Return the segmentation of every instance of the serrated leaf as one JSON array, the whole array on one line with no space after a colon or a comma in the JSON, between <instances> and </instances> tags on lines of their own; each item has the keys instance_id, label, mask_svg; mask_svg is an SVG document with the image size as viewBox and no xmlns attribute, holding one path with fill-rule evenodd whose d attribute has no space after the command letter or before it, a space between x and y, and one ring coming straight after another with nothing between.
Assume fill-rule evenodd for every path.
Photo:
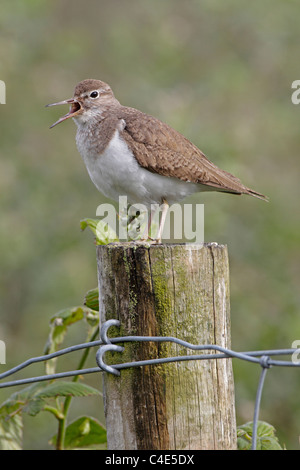
<instances>
[{"instance_id":1,"label":"serrated leaf","mask_svg":"<svg viewBox=\"0 0 300 470\"><path fill-rule=\"evenodd\" d=\"M36 395L36 398L54 398L58 396L74 396L80 397L92 395L101 395L100 391L88 385L80 383L63 381L58 381L53 383L52 383L47 386Z\"/></svg>"},{"instance_id":2,"label":"serrated leaf","mask_svg":"<svg viewBox=\"0 0 300 470\"><path fill-rule=\"evenodd\" d=\"M116 233L107 223L103 221L98 219L93 219L87 218L80 221L81 229L84 230L89 227L95 236L97 245L105 245L114 242L119 242L119 239Z\"/></svg>"},{"instance_id":3,"label":"serrated leaf","mask_svg":"<svg viewBox=\"0 0 300 470\"><path fill-rule=\"evenodd\" d=\"M28 415L32 416L36 416L39 412L43 410L45 405L45 400L38 398L37 399L33 399L29 401L27 405L23 407L23 411L27 413Z\"/></svg>"},{"instance_id":4,"label":"serrated leaf","mask_svg":"<svg viewBox=\"0 0 300 470\"><path fill-rule=\"evenodd\" d=\"M101 449L105 448L106 442L106 431L102 424L94 418L84 416L77 419L70 424L66 429L65 439L64 444L64 449L81 449L85 448L90 449ZM56 435L51 440L51 444L56 445Z\"/></svg>"},{"instance_id":5,"label":"serrated leaf","mask_svg":"<svg viewBox=\"0 0 300 470\"><path fill-rule=\"evenodd\" d=\"M276 431L274 427L268 423L262 421L258 421L257 431L257 435L256 450L283 450L280 444L276 435ZM237 441L239 450L250 450L252 444L253 422L248 422L243 425L239 426L237 430Z\"/></svg>"},{"instance_id":6,"label":"serrated leaf","mask_svg":"<svg viewBox=\"0 0 300 470\"><path fill-rule=\"evenodd\" d=\"M34 416L44 409L47 405L46 400L60 396L65 397L70 396L77 397L81 397L93 395L101 395L100 391L88 385L76 382L58 381L53 383L47 384L46 382L33 384L19 391L14 393L4 402L0 405L0 420L6 421L18 413L25 412L30 415Z\"/></svg>"},{"instance_id":7,"label":"serrated leaf","mask_svg":"<svg viewBox=\"0 0 300 470\"><path fill-rule=\"evenodd\" d=\"M44 388L46 387L46 383L36 383L27 387L12 394L6 401L1 404L0 411L0 418L2 417L6 419L15 414L23 412L23 411L32 416L34 416L42 410L45 404L44 400L37 398L37 394Z\"/></svg>"},{"instance_id":8,"label":"serrated leaf","mask_svg":"<svg viewBox=\"0 0 300 470\"><path fill-rule=\"evenodd\" d=\"M35 383L28 386L18 391L13 393L10 397L1 404L0 411L0 416L3 411L7 413L9 408L14 407L17 403L22 405L27 404L30 400L35 398L36 396L42 389L46 387L46 382L41 382L39 383Z\"/></svg>"}]
</instances>

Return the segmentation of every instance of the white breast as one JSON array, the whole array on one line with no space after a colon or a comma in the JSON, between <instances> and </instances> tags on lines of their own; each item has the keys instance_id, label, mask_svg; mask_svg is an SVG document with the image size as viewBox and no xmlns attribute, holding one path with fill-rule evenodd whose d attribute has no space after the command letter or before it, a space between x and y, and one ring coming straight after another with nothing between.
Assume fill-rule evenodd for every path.
<instances>
[{"instance_id":1,"label":"white breast","mask_svg":"<svg viewBox=\"0 0 300 470\"><path fill-rule=\"evenodd\" d=\"M149 206L150 204L161 203L163 198L167 200L169 204L180 201L185 197L201 189L200 185L184 182L176 178L163 176L150 172L139 165L125 141L121 139L118 129L102 154L97 154L92 148L87 146L77 137L77 143L78 149L82 156L91 179L99 191L107 197L117 201L119 197L126 195L130 204L141 203Z\"/></svg>"}]
</instances>

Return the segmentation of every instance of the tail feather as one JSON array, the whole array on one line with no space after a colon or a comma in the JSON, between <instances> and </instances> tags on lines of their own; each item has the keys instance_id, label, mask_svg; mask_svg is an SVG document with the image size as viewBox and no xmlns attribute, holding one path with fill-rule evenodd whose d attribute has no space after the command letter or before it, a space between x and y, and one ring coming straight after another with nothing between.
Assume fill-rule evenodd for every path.
<instances>
[{"instance_id":1,"label":"tail feather","mask_svg":"<svg viewBox=\"0 0 300 470\"><path fill-rule=\"evenodd\" d=\"M266 196L262 194L248 188L247 189L248 191L244 194L247 194L255 197L265 201L268 202L269 202L269 198Z\"/></svg>"},{"instance_id":2,"label":"tail feather","mask_svg":"<svg viewBox=\"0 0 300 470\"><path fill-rule=\"evenodd\" d=\"M221 188L210 185L211 189L210 190L208 185L206 191L214 190L220 192L224 192L237 195L243 195L243 194L247 195L252 196L265 201L265 202L269 202L269 198L268 197L249 188L245 187L239 189L239 190L231 188Z\"/></svg>"}]
</instances>

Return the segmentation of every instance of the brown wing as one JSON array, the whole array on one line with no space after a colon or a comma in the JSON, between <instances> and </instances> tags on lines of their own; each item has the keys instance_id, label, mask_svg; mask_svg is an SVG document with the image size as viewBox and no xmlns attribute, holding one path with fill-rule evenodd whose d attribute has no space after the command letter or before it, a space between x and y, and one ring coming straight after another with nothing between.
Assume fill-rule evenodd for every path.
<instances>
[{"instance_id":1,"label":"brown wing","mask_svg":"<svg viewBox=\"0 0 300 470\"><path fill-rule=\"evenodd\" d=\"M244 186L239 179L227 172L218 168L218 167L208 160L206 156L193 144L181 134L166 124L151 116L143 113L131 108L122 107L122 117L125 121L126 125L122 133L122 137L133 149L134 155L140 165L152 172L167 176L170 176L194 183L199 183L211 187L211 189L239 194L249 194L263 199L267 199L265 196Z\"/></svg>"}]
</instances>

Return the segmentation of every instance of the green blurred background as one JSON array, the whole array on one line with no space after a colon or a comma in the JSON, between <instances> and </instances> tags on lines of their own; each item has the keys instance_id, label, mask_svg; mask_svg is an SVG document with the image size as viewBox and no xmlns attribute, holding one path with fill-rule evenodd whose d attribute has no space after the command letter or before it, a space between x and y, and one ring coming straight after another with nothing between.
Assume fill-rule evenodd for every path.
<instances>
[{"instance_id":1,"label":"green blurred background","mask_svg":"<svg viewBox=\"0 0 300 470\"><path fill-rule=\"evenodd\" d=\"M205 240L228 244L230 258L232 323L232 347L241 351L270 348L289 348L294 340L300 339L299 290L299 195L300 108L291 103L291 83L300 77L299 61L300 43L299 2L275 0L201 0L84 0L1 0L1 25L0 79L5 81L7 89L6 104L0 105L1 133L0 185L1 189L1 281L0 290L1 314L0 337L7 345L7 366L0 366L1 372L30 357L41 354L47 337L50 316L62 308L82 303L85 292L97 284L95 249L91 233L80 231L80 219L95 216L96 208L104 199L90 181L75 144L75 126L70 120L50 131L49 127L66 109L44 109L44 104L71 97L76 83L84 78L97 78L109 83L122 104L138 108L170 124L199 146L214 163L240 177L245 184L269 196L269 204L252 198L218 194L205 194L196 201L205 203ZM267 374L260 417L276 427L280 440L290 449L299 449L300 420L299 369L274 368ZM238 425L252 419L255 394L260 371L256 365L234 361ZM53 418L45 415L26 419L24 445L28 449L47 449L48 439L56 428ZM103 421L102 406L98 399L74 399L73 413L89 413ZM84 339L85 333L75 328L69 340L70 344ZM78 361L66 359L60 369L74 368ZM98 387L101 381L98 377L85 377L86 382ZM1 401L16 389L1 391ZM33 367L25 373L35 374ZM35 373L43 373L41 366Z\"/></svg>"}]
</instances>

